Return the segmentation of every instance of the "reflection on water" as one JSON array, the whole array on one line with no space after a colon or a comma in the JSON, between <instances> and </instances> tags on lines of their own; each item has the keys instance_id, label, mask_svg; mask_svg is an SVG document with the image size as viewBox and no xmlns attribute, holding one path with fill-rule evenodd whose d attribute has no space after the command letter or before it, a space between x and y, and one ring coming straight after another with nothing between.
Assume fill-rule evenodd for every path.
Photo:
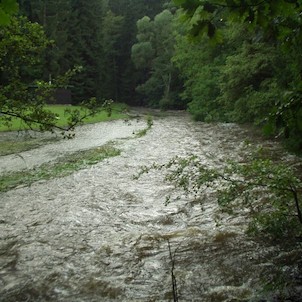
<instances>
[{"instance_id":1,"label":"reflection on water","mask_svg":"<svg viewBox=\"0 0 302 302\"><path fill-rule=\"evenodd\" d=\"M169 240L175 265L174 272L177 282L179 301L284 301L271 295L261 300L258 295L265 283L271 281L277 271L282 271L298 280L301 250L279 246L249 239L244 233L247 221L244 217L233 217L221 213L210 190L202 201L194 201L163 181L162 171L153 171L134 181L133 177L142 165L166 162L174 156L198 153L207 164L217 166L231 158L240 160L242 144L251 137L247 131L235 125L193 123L185 114L175 114L164 118L155 118L153 127L146 136L115 142L122 151L121 156L109 159L92 167L65 178L37 183L27 188L20 188L0 195L0 301L173 301L171 274L171 261L168 245ZM165 197L171 194L181 198L165 207Z\"/></svg>"}]
</instances>

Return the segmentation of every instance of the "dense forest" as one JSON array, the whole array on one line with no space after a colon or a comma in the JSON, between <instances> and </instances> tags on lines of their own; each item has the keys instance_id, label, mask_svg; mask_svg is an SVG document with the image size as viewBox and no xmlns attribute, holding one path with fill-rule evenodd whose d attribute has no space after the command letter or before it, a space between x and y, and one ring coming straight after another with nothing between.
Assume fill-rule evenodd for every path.
<instances>
[{"instance_id":1,"label":"dense forest","mask_svg":"<svg viewBox=\"0 0 302 302\"><path fill-rule=\"evenodd\" d=\"M42 63L43 70L40 76L46 81L50 77L55 78L75 66L82 66L82 70L72 82L74 101L78 102L83 99L95 96L99 99L112 99L134 105L138 98L135 94L135 86L141 77L141 73L135 67L131 59L131 47L136 41L136 21L147 14L152 18L161 11L165 1L133 1L129 0L123 1L94 0L89 2L80 0L41 1L31 0L19 0L19 6L21 14L26 16L32 22L36 22L42 25L48 39L54 42L46 49Z\"/></svg>"},{"instance_id":2,"label":"dense forest","mask_svg":"<svg viewBox=\"0 0 302 302\"><path fill-rule=\"evenodd\" d=\"M11 167L17 158L22 164L22 171L4 168L0 180L0 191L5 215L0 220L5 235L13 243L0 246L4 261L0 268L3 272L3 292L8 296L15 294L29 301L31 296L48 298L62 295L64 301L74 300L78 293L101 297L117 298L145 284L143 297L156 301L163 300L156 297L177 301L180 296L177 289L177 281L184 293L195 298L208 295L214 298L205 301L283 301L301 301L302 182L300 157L289 155L288 150L302 155L302 0L11 0L0 0L0 124L10 130L14 121L22 121L21 130L50 131L51 139L32 144L28 139L34 132L6 132L2 143L11 155ZM150 115L141 120L135 106L163 110L186 110L193 119L205 123L193 123L181 114L172 114L167 118L154 118ZM120 113L118 121L106 124L93 124L76 133L74 127L103 111ZM63 105L66 124L59 124L61 117L49 109L55 105L55 93L61 89L71 92L71 103ZM172 264L164 271L171 275L172 287L154 296L151 280L157 289L165 285L161 272L163 261ZM263 290L274 292L271 300L257 300L244 299L259 289L253 287L253 277ZM83 149L62 148L62 138L81 138L75 145L85 145ZM39 150L43 143L51 146L40 153L42 165L33 152L23 157L22 150ZM128 107L133 106L129 116L139 116L136 123L124 123ZM175 201L180 205L163 211L163 197L166 206ZM103 159L117 156L125 152L119 159L100 164ZM259 129L271 140L263 142ZM22 149L14 148L20 136ZM26 286L38 284L39 292ZM120 136L121 127L127 128L125 136ZM245 226L248 237L242 237ZM59 280L64 286L53 286ZM191 293L190 283L197 291ZM66 263L61 272L57 267ZM287 149L280 147L279 140Z\"/></svg>"},{"instance_id":3,"label":"dense forest","mask_svg":"<svg viewBox=\"0 0 302 302\"><path fill-rule=\"evenodd\" d=\"M6 88L13 78L31 84L38 80L48 82L75 68L81 71L70 79L74 104L95 96L99 103L108 98L131 105L147 106L164 109L188 109L195 119L207 122L219 121L255 124L263 128L266 134L285 139L290 148L297 150L302 149L302 97L301 8L300 1L281 0L275 1L232 1L197 1L97 0L86 1L80 0L19 0L18 15L10 25L0 28L1 72L0 77L2 90L1 101L10 98L15 87Z\"/></svg>"}]
</instances>

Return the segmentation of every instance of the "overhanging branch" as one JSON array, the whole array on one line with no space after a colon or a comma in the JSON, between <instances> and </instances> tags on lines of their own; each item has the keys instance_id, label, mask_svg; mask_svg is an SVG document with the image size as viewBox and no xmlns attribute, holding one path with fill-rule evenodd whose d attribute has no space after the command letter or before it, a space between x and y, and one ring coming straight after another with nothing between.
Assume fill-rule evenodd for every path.
<instances>
[{"instance_id":1,"label":"overhanging branch","mask_svg":"<svg viewBox=\"0 0 302 302\"><path fill-rule=\"evenodd\" d=\"M37 124L45 126L51 130L51 129L55 129L66 132L71 131L76 126L79 124L85 119L89 117L94 115L94 111L93 113L86 114L76 121L68 125L68 127L64 127L57 125L57 124L39 120L30 118L30 117L19 114L14 112L4 111L0 111L0 114L11 117L18 118L22 120L27 123L32 124ZM30 128L33 130L35 129Z\"/></svg>"}]
</instances>

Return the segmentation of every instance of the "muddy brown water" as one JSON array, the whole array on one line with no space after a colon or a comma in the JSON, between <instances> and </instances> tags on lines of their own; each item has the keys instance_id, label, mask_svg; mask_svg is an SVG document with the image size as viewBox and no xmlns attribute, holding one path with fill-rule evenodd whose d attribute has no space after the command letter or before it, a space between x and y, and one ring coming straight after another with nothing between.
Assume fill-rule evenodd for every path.
<instances>
[{"instance_id":1,"label":"muddy brown water","mask_svg":"<svg viewBox=\"0 0 302 302\"><path fill-rule=\"evenodd\" d=\"M80 130L77 141L64 143L60 142L24 154L23 158L41 157L41 161L55 160L55 154L104 144L109 140L115 140L115 145L123 151L120 156L112 158L63 178L37 182L29 187L22 187L0 194L0 301L173 301L171 274L172 265L168 244L169 240L174 261L174 274L176 279L179 301L282 301L271 295L264 299L258 294L277 268L291 274L297 273L297 265L301 250L283 248L277 244L268 244L250 239L244 233L247 222L245 216L233 217L220 212L214 197L210 190L199 203L164 182L162 172L156 171L144 175L137 180L133 179L142 165L167 162L175 155L183 156L196 152L204 162L214 166L222 164L229 158L240 159L243 142L250 138L248 131L233 124L215 124L193 123L186 114L171 114L163 118L155 118L153 128L143 137L136 139L132 133L145 126L142 121L128 125L119 121L89 126ZM0 157L0 166L3 170L9 170L8 159L12 157ZM165 197L169 194L180 197L165 207Z\"/></svg>"}]
</instances>

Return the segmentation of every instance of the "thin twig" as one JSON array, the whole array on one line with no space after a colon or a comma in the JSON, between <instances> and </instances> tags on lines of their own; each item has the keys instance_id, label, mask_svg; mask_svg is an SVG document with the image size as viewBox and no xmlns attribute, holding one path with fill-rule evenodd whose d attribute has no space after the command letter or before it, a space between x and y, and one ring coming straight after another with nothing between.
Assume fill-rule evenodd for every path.
<instances>
[{"instance_id":1,"label":"thin twig","mask_svg":"<svg viewBox=\"0 0 302 302\"><path fill-rule=\"evenodd\" d=\"M19 114L12 112L0 111L0 114L17 118L19 118L25 122L28 123L34 123L50 127L50 129L55 129L67 132L74 129L74 127L82 122L83 122L83 120L94 115L96 113L92 113L86 114L80 118L80 119L69 125L67 126L69 127L62 127L55 124L41 121L29 118L30 117L23 116ZM29 124L28 125L32 131L33 130L34 130Z\"/></svg>"},{"instance_id":2,"label":"thin twig","mask_svg":"<svg viewBox=\"0 0 302 302\"><path fill-rule=\"evenodd\" d=\"M173 296L173 300L174 302L178 302L179 301L178 298L177 283L176 278L174 273L175 265L175 251L173 256L172 253L170 242L169 239L167 239L169 251L169 254L171 262L171 276L172 284Z\"/></svg>"}]
</instances>

